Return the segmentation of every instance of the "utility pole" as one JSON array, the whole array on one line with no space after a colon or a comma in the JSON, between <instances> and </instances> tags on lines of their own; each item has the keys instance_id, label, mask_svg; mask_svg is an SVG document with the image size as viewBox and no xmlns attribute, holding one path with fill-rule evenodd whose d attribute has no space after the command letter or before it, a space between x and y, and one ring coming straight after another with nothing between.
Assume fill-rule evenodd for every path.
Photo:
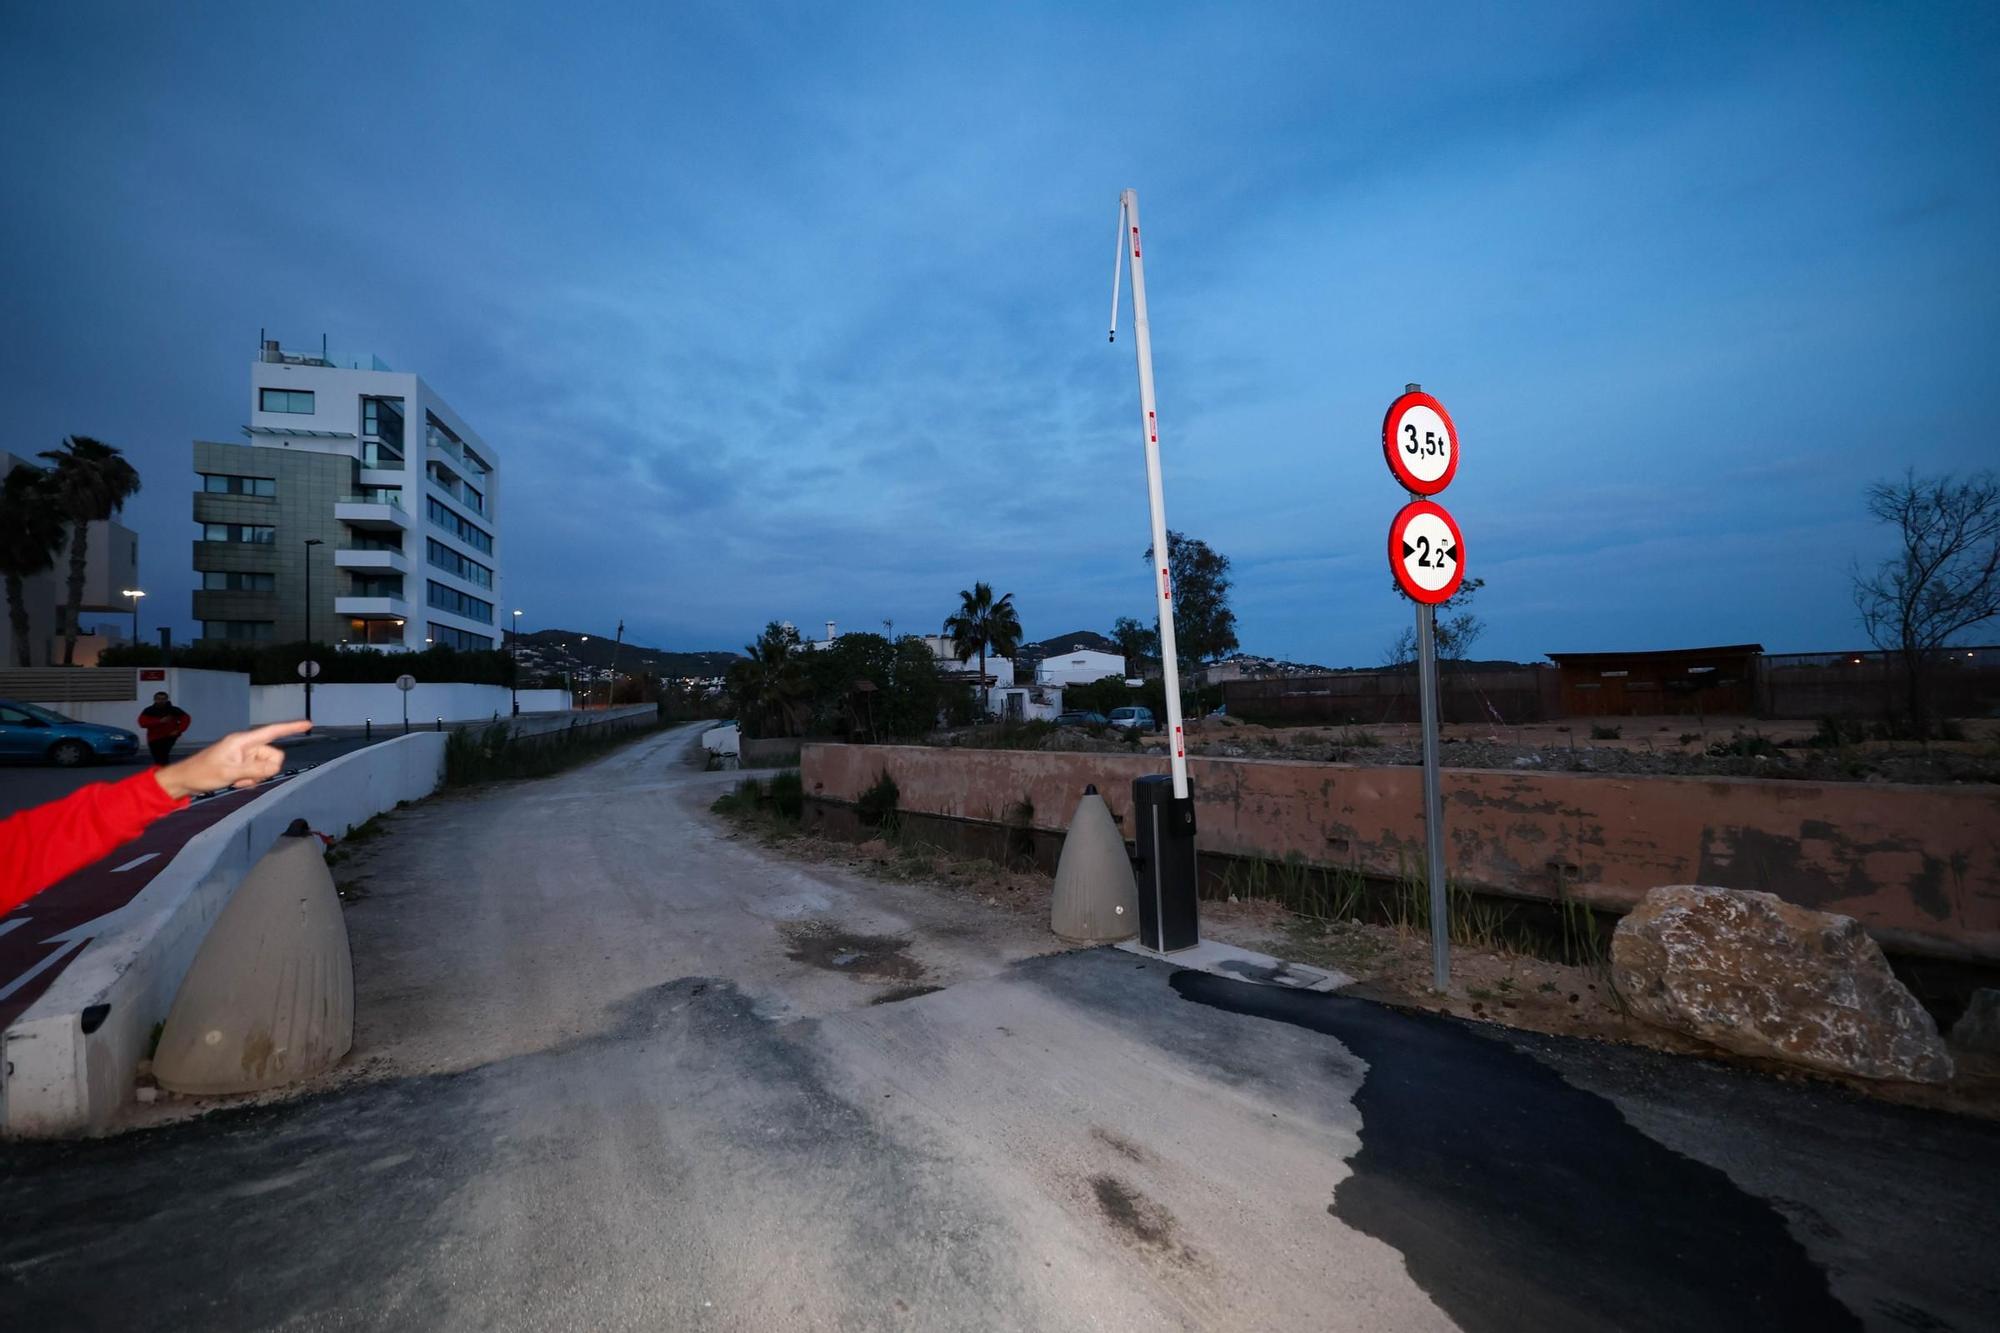
<instances>
[{"instance_id":1,"label":"utility pole","mask_svg":"<svg viewBox=\"0 0 2000 1333\"><path fill-rule=\"evenodd\" d=\"M131 640L136 650L139 644L140 635L139 602L146 594L143 590L133 588L122 590L123 595L131 600L132 628Z\"/></svg>"},{"instance_id":2,"label":"utility pole","mask_svg":"<svg viewBox=\"0 0 2000 1333\"><path fill-rule=\"evenodd\" d=\"M625 627L621 617L617 625L611 662L611 673L610 682L607 687L607 709L615 705L615 690L617 678L617 664L622 642L622 637Z\"/></svg>"},{"instance_id":3,"label":"utility pole","mask_svg":"<svg viewBox=\"0 0 2000 1333\"><path fill-rule=\"evenodd\" d=\"M520 619L524 612L520 609L516 609L511 612L513 639L513 649L510 662L510 680L511 712L513 716L519 716L518 694L520 623Z\"/></svg>"},{"instance_id":4,"label":"utility pole","mask_svg":"<svg viewBox=\"0 0 2000 1333\"><path fill-rule=\"evenodd\" d=\"M322 539L310 538L303 540L305 584L304 617L305 637L309 662L313 643L312 562L314 548L323 544ZM313 673L307 673L304 678L304 704L305 720L311 722L312 716Z\"/></svg>"}]
</instances>

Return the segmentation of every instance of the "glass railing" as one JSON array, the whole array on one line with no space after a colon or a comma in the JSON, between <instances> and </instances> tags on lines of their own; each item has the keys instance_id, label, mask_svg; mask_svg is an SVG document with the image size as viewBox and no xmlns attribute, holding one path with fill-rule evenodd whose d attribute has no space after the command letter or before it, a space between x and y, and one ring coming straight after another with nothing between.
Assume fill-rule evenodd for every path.
<instances>
[{"instance_id":1,"label":"glass railing","mask_svg":"<svg viewBox=\"0 0 2000 1333\"><path fill-rule=\"evenodd\" d=\"M405 460L401 448L378 440L363 441L362 452L362 467L380 470L404 470Z\"/></svg>"},{"instance_id":2,"label":"glass railing","mask_svg":"<svg viewBox=\"0 0 2000 1333\"><path fill-rule=\"evenodd\" d=\"M379 504L392 506L400 509L402 505L401 492L397 490L376 490L339 496L339 503Z\"/></svg>"}]
</instances>

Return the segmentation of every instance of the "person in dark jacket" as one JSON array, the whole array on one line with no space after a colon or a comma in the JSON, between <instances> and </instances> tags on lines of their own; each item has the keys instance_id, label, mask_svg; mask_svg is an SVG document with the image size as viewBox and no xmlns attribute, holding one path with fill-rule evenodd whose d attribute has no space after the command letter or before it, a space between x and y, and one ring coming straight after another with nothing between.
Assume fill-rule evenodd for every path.
<instances>
[{"instance_id":1,"label":"person in dark jacket","mask_svg":"<svg viewBox=\"0 0 2000 1333\"><path fill-rule=\"evenodd\" d=\"M190 715L173 704L166 691L156 691L151 705L140 713L138 720L140 727L146 732L148 743L154 762L158 767L167 765L176 742L192 723Z\"/></svg>"}]
</instances>

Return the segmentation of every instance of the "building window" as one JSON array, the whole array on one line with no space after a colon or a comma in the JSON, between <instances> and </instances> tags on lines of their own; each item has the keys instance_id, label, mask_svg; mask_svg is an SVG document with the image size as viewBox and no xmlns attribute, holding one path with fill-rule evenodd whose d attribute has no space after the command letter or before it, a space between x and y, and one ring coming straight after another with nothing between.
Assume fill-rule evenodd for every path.
<instances>
[{"instance_id":1,"label":"building window","mask_svg":"<svg viewBox=\"0 0 2000 1333\"><path fill-rule=\"evenodd\" d=\"M404 420L400 399L364 397L362 401L363 467L378 469L401 470L405 467L404 442Z\"/></svg>"},{"instance_id":2,"label":"building window","mask_svg":"<svg viewBox=\"0 0 2000 1333\"><path fill-rule=\"evenodd\" d=\"M263 388L260 392L260 410L266 412L296 414L315 414L314 395L312 391Z\"/></svg>"},{"instance_id":3,"label":"building window","mask_svg":"<svg viewBox=\"0 0 2000 1333\"><path fill-rule=\"evenodd\" d=\"M343 643L355 643L367 645L401 645L404 641L404 629L401 622L375 619L351 619L348 623L347 632L343 638Z\"/></svg>"},{"instance_id":4,"label":"building window","mask_svg":"<svg viewBox=\"0 0 2000 1333\"><path fill-rule=\"evenodd\" d=\"M490 568L459 553L435 539L427 539L428 557L431 564L469 582L485 588L492 588L493 573Z\"/></svg>"},{"instance_id":5,"label":"building window","mask_svg":"<svg viewBox=\"0 0 2000 1333\"><path fill-rule=\"evenodd\" d=\"M473 511L484 514L486 512L483 494L468 484L462 488L462 496L466 503Z\"/></svg>"},{"instance_id":6,"label":"building window","mask_svg":"<svg viewBox=\"0 0 2000 1333\"><path fill-rule=\"evenodd\" d=\"M401 575L372 575L354 574L351 579L352 591L350 595L358 597L392 598L401 599L404 595L404 584Z\"/></svg>"},{"instance_id":7,"label":"building window","mask_svg":"<svg viewBox=\"0 0 2000 1333\"><path fill-rule=\"evenodd\" d=\"M275 544L275 526L219 523L207 523L202 525L203 531L202 540L213 542Z\"/></svg>"},{"instance_id":8,"label":"building window","mask_svg":"<svg viewBox=\"0 0 2000 1333\"><path fill-rule=\"evenodd\" d=\"M475 651L490 650L493 646L493 639L442 625L432 625L431 636L434 643L463 651Z\"/></svg>"},{"instance_id":9,"label":"building window","mask_svg":"<svg viewBox=\"0 0 2000 1333\"><path fill-rule=\"evenodd\" d=\"M267 572L207 571L202 574L202 589L208 591L270 592L275 591L275 574Z\"/></svg>"},{"instance_id":10,"label":"building window","mask_svg":"<svg viewBox=\"0 0 2000 1333\"><path fill-rule=\"evenodd\" d=\"M275 623L271 621L221 620L208 620L203 622L203 637L209 639L240 641L270 640L275 637Z\"/></svg>"},{"instance_id":11,"label":"building window","mask_svg":"<svg viewBox=\"0 0 2000 1333\"><path fill-rule=\"evenodd\" d=\"M204 492L210 494L226 494L267 498L275 498L275 479L223 474L202 474Z\"/></svg>"},{"instance_id":12,"label":"building window","mask_svg":"<svg viewBox=\"0 0 2000 1333\"><path fill-rule=\"evenodd\" d=\"M360 551L386 551L401 554L404 547L400 538L378 538L361 529L349 528L347 536L341 549Z\"/></svg>"},{"instance_id":13,"label":"building window","mask_svg":"<svg viewBox=\"0 0 2000 1333\"><path fill-rule=\"evenodd\" d=\"M362 401L363 435L394 443L400 447L405 435L402 399L366 397Z\"/></svg>"},{"instance_id":14,"label":"building window","mask_svg":"<svg viewBox=\"0 0 2000 1333\"><path fill-rule=\"evenodd\" d=\"M491 603L457 591L435 581L428 581L428 601L430 606L465 618L488 624L492 623L494 607Z\"/></svg>"},{"instance_id":15,"label":"building window","mask_svg":"<svg viewBox=\"0 0 2000 1333\"><path fill-rule=\"evenodd\" d=\"M485 530L472 523L433 497L427 497L427 510L430 521L475 549L490 554L492 550L492 537Z\"/></svg>"}]
</instances>

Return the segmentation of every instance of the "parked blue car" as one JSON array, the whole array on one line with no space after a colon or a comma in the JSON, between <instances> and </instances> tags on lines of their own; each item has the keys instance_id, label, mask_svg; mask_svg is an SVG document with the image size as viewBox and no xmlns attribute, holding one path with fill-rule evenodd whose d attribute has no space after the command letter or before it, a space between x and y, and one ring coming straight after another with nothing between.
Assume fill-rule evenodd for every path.
<instances>
[{"instance_id":1,"label":"parked blue car","mask_svg":"<svg viewBox=\"0 0 2000 1333\"><path fill-rule=\"evenodd\" d=\"M99 759L111 760L132 758L139 750L139 738L134 732L114 727L77 721L35 704L0 699L0 758L43 760L65 767L75 767Z\"/></svg>"}]
</instances>

